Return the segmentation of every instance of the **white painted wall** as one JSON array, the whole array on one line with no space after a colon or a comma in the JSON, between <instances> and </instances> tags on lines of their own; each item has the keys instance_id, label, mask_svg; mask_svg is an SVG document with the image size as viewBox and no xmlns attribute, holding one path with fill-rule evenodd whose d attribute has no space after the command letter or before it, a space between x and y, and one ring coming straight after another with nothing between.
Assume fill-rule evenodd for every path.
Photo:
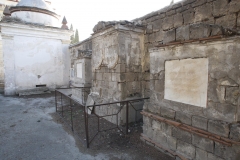
<instances>
[{"instance_id":1,"label":"white painted wall","mask_svg":"<svg viewBox=\"0 0 240 160\"><path fill-rule=\"evenodd\" d=\"M70 60L69 55L68 48L70 41L70 36L73 33L70 31L45 27L41 28L19 24L5 23L1 23L3 47L3 52L5 79L5 95L12 95L21 90L25 90L32 89L36 88L36 85L41 85L46 84L50 88L54 88L63 86L67 86L69 83L69 78Z\"/></svg>"},{"instance_id":2,"label":"white painted wall","mask_svg":"<svg viewBox=\"0 0 240 160\"><path fill-rule=\"evenodd\" d=\"M60 21L56 18L52 16L46 14L34 12L24 11L17 11L19 12L15 12L11 14L12 17L16 17L21 19L22 20L26 22L32 23L36 23L41 24L48 26L61 27L61 25Z\"/></svg>"}]
</instances>

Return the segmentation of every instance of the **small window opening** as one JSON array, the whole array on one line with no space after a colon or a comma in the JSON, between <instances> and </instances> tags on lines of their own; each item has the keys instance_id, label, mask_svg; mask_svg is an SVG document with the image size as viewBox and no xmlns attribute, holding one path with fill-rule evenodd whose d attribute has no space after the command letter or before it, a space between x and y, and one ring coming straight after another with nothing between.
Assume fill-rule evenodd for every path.
<instances>
[{"instance_id":1,"label":"small window opening","mask_svg":"<svg viewBox=\"0 0 240 160\"><path fill-rule=\"evenodd\" d=\"M36 85L36 87L46 87L46 84L42 84L44 85Z\"/></svg>"}]
</instances>

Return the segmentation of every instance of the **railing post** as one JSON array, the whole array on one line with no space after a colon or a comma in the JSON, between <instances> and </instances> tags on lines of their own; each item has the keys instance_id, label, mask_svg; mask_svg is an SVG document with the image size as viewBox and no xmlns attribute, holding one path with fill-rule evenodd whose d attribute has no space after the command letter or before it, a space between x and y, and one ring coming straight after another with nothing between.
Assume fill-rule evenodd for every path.
<instances>
[{"instance_id":1,"label":"railing post","mask_svg":"<svg viewBox=\"0 0 240 160\"><path fill-rule=\"evenodd\" d=\"M129 104L128 103L130 102L126 102L126 134L128 134L128 128L129 128L128 123L128 119L129 115L128 117L129 111L128 113L129 108Z\"/></svg>"},{"instance_id":2,"label":"railing post","mask_svg":"<svg viewBox=\"0 0 240 160\"><path fill-rule=\"evenodd\" d=\"M73 111L72 106L72 100L70 98L70 106L71 114L71 118L72 130L73 132L73 120L72 109Z\"/></svg>"},{"instance_id":3,"label":"railing post","mask_svg":"<svg viewBox=\"0 0 240 160\"><path fill-rule=\"evenodd\" d=\"M89 136L88 133L89 135L88 131L89 133L88 128L88 114L86 110L89 108L87 106L83 106L84 108L84 114L85 122L85 126L86 138L87 148L89 148Z\"/></svg>"},{"instance_id":4,"label":"railing post","mask_svg":"<svg viewBox=\"0 0 240 160\"><path fill-rule=\"evenodd\" d=\"M62 113L62 118L63 116L63 110L62 97L62 92L61 94L61 101Z\"/></svg>"},{"instance_id":5,"label":"railing post","mask_svg":"<svg viewBox=\"0 0 240 160\"><path fill-rule=\"evenodd\" d=\"M56 113L57 111L57 91L55 89L55 101Z\"/></svg>"}]
</instances>

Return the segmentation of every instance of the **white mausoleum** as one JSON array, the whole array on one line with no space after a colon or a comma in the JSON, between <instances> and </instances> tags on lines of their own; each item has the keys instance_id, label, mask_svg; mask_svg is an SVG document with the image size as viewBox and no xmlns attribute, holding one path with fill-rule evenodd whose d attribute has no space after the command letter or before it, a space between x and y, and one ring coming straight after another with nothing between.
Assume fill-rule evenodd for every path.
<instances>
[{"instance_id":1,"label":"white mausoleum","mask_svg":"<svg viewBox=\"0 0 240 160\"><path fill-rule=\"evenodd\" d=\"M69 75L70 63L68 49L70 42L70 36L74 33L67 29L65 24L64 30L60 28L61 24L59 21L60 16L55 13L53 9L51 9L51 3L43 0L21 0L16 6L10 8L11 17L8 16L4 17L0 24L1 29L3 62L4 80L4 89L5 95L13 95L19 92L36 88L40 86L45 86L53 89L55 88L69 85Z\"/></svg>"}]
</instances>

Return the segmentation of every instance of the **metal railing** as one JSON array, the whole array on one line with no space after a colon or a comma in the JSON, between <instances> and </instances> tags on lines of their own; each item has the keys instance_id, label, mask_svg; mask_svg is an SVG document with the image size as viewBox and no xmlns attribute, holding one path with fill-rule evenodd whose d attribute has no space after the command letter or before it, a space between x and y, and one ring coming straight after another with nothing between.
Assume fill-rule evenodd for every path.
<instances>
[{"instance_id":1,"label":"metal railing","mask_svg":"<svg viewBox=\"0 0 240 160\"><path fill-rule=\"evenodd\" d=\"M71 128L75 135L77 135L81 142L89 148L90 145L96 137L102 133L113 131L114 132L120 132L124 134L129 134L129 122L137 122L140 118L140 112L142 108L143 101L150 98L145 98L133 99L122 101L113 102L109 103L97 104L87 106L81 102L71 97L70 90L68 93L69 88L67 89L55 89L55 97L56 111ZM78 88L83 92L87 92L89 88Z\"/></svg>"}]
</instances>

